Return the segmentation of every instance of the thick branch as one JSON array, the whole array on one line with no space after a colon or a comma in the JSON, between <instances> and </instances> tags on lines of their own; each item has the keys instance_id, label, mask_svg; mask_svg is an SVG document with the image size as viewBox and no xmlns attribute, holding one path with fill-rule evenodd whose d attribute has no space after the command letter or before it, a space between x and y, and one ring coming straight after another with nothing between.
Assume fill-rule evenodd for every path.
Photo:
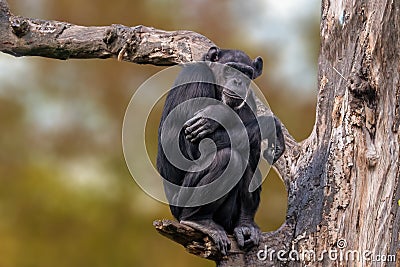
<instances>
[{"instance_id":1,"label":"thick branch","mask_svg":"<svg viewBox=\"0 0 400 267\"><path fill-rule=\"evenodd\" d=\"M219 251L215 245L211 240L208 235L200 231L179 223L175 221L167 220L157 220L153 222L154 226L159 233L172 240L182 245L191 253L207 259L218 261L224 257ZM242 254L244 253L237 248L232 248L231 253L237 253ZM230 239L233 241L233 238Z\"/></svg>"},{"instance_id":2,"label":"thick branch","mask_svg":"<svg viewBox=\"0 0 400 267\"><path fill-rule=\"evenodd\" d=\"M2 39L0 43L0 51L16 56L38 56L65 60L71 58L87 59L94 58L114 58L135 63L161 65L170 65L199 60L207 49L215 44L208 39L197 33L189 31L175 31L169 32L143 26L129 27L121 25L115 25L99 27L85 27L57 21L48 21L26 18L12 15L9 10L6 1L1 0L0 27L0 35Z\"/></svg>"}]
</instances>

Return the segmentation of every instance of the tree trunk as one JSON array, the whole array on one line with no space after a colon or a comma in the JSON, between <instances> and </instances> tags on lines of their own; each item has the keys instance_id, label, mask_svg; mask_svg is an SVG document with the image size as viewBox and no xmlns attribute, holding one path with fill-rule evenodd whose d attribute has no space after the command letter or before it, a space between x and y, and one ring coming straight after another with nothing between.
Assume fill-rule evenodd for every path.
<instances>
[{"instance_id":1,"label":"tree trunk","mask_svg":"<svg viewBox=\"0 0 400 267\"><path fill-rule=\"evenodd\" d=\"M358 1L354 0L322 0L321 49L319 61L319 88L316 121L311 136L302 142L297 144L285 129L286 153L274 166L282 176L288 191L288 208L286 221L279 230L263 234L260 246L249 251L241 251L234 245L228 256L223 257L206 235L191 228L172 221L157 221L153 223L159 232L186 247L191 253L216 261L218 266L276 266L280 265L297 266L400 266L400 189L399 185L400 169L399 135L400 111L400 1L393 0ZM0 0L0 50L17 56L34 55L64 59L72 57L85 58L100 58L113 57L137 63L147 63L159 65L179 63L198 59L213 43L206 38L191 32L167 32L145 27L128 28L121 25L106 27L84 27L53 21L49 22L17 17L10 14L5 0ZM260 106L260 113L265 112L265 108ZM397 265L394 259L397 253Z\"/></svg>"}]
</instances>

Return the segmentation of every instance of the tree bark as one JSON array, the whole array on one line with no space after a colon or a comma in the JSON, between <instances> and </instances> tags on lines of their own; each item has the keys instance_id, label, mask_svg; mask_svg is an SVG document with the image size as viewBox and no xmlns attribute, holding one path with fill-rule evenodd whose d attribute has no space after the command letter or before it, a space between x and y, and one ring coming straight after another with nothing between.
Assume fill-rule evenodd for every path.
<instances>
[{"instance_id":1,"label":"tree bark","mask_svg":"<svg viewBox=\"0 0 400 267\"><path fill-rule=\"evenodd\" d=\"M115 25L100 27L89 27L79 26L64 22L39 20L12 15L5 0L0 0L1 11L0 16L0 51L16 56L38 56L63 60L72 58L81 59L99 58L101 59L112 58L140 64L171 65L193 61L200 60L205 50L214 45L210 40L197 33L189 31L180 31L168 32L144 26L128 27L121 25Z\"/></svg>"},{"instance_id":2,"label":"tree bark","mask_svg":"<svg viewBox=\"0 0 400 267\"><path fill-rule=\"evenodd\" d=\"M400 213L399 208L400 146L400 1L390 0L362 1L350 0L323 0L321 12L321 48L319 60L319 90L315 124L311 135L301 143L296 143L285 128L286 152L274 166L284 180L288 193L288 208L286 221L277 231L264 233L259 247L248 251L240 251L235 244L229 254L223 257L205 234L173 221L157 221L153 223L160 233L185 246L189 252L215 261L220 266L400 266ZM196 60L214 44L202 35L187 31L167 32L142 26L130 28L120 25L105 27L84 27L56 21L45 21L12 16L5 0L0 0L0 51L17 56L41 56L61 59L76 58L116 58L136 63L167 65ZM259 114L269 111L259 104ZM394 257L397 253L397 265Z\"/></svg>"}]
</instances>

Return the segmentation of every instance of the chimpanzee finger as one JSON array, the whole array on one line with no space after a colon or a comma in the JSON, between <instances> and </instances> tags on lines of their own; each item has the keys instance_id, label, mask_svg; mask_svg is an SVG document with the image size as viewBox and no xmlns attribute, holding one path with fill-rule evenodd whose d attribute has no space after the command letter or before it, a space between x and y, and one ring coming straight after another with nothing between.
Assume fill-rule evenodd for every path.
<instances>
[{"instance_id":1,"label":"chimpanzee finger","mask_svg":"<svg viewBox=\"0 0 400 267\"><path fill-rule=\"evenodd\" d=\"M230 241L227 236L225 232L223 234L222 232L220 239L221 237L222 249L223 247L222 251L224 251L223 255L227 255L227 254L230 249Z\"/></svg>"},{"instance_id":2,"label":"chimpanzee finger","mask_svg":"<svg viewBox=\"0 0 400 267\"><path fill-rule=\"evenodd\" d=\"M193 130L190 134L190 135L195 136L199 135L200 133L208 129L209 128L205 125L202 125L196 129Z\"/></svg>"},{"instance_id":3,"label":"chimpanzee finger","mask_svg":"<svg viewBox=\"0 0 400 267\"><path fill-rule=\"evenodd\" d=\"M234 231L235 236L239 247L242 248L243 248L245 244L244 239L245 241L243 234L241 230L241 228L236 228Z\"/></svg>"},{"instance_id":4,"label":"chimpanzee finger","mask_svg":"<svg viewBox=\"0 0 400 267\"><path fill-rule=\"evenodd\" d=\"M184 128L185 128L189 127L193 125L199 121L203 121L204 124L206 121L203 117L199 115L195 115L194 117L186 121L183 127Z\"/></svg>"},{"instance_id":5,"label":"chimpanzee finger","mask_svg":"<svg viewBox=\"0 0 400 267\"><path fill-rule=\"evenodd\" d=\"M258 228L253 227L251 230L251 234L250 239L251 239L253 244L256 245L260 244L259 243L260 236L260 232Z\"/></svg>"},{"instance_id":6,"label":"chimpanzee finger","mask_svg":"<svg viewBox=\"0 0 400 267\"><path fill-rule=\"evenodd\" d=\"M223 255L226 255L226 251L225 247L223 243L223 240L220 238L218 238L216 243L217 247Z\"/></svg>"},{"instance_id":7,"label":"chimpanzee finger","mask_svg":"<svg viewBox=\"0 0 400 267\"><path fill-rule=\"evenodd\" d=\"M251 233L248 239L245 240L245 247L257 245L259 244L260 234L260 233L259 229L253 227L249 229L251 232Z\"/></svg>"},{"instance_id":8,"label":"chimpanzee finger","mask_svg":"<svg viewBox=\"0 0 400 267\"><path fill-rule=\"evenodd\" d=\"M228 250L227 241L226 243L227 237L222 234L217 237L217 246L220 251L223 255L227 255Z\"/></svg>"},{"instance_id":9,"label":"chimpanzee finger","mask_svg":"<svg viewBox=\"0 0 400 267\"><path fill-rule=\"evenodd\" d=\"M226 239L226 245L228 252L231 248L231 241L228 239Z\"/></svg>"},{"instance_id":10,"label":"chimpanzee finger","mask_svg":"<svg viewBox=\"0 0 400 267\"><path fill-rule=\"evenodd\" d=\"M212 130L208 129L205 130L201 132L196 136L194 138L190 139L191 142L195 142L200 139L204 138L204 137L212 132Z\"/></svg>"},{"instance_id":11,"label":"chimpanzee finger","mask_svg":"<svg viewBox=\"0 0 400 267\"><path fill-rule=\"evenodd\" d=\"M194 142L204 136L203 132L208 131L206 127L205 129L205 126L200 126L200 128L195 130L195 131L190 133L186 133L186 139L192 141L190 142Z\"/></svg>"},{"instance_id":12,"label":"chimpanzee finger","mask_svg":"<svg viewBox=\"0 0 400 267\"><path fill-rule=\"evenodd\" d=\"M206 135L212 131L208 129L203 126L201 126L200 133L198 133L197 134L198 130L196 130L196 133L187 133L186 134L185 138L188 140L191 140L189 141L194 142L202 138Z\"/></svg>"},{"instance_id":13,"label":"chimpanzee finger","mask_svg":"<svg viewBox=\"0 0 400 267\"><path fill-rule=\"evenodd\" d=\"M251 230L247 227L242 227L242 229L243 235L247 237L251 235Z\"/></svg>"},{"instance_id":14,"label":"chimpanzee finger","mask_svg":"<svg viewBox=\"0 0 400 267\"><path fill-rule=\"evenodd\" d=\"M194 117L186 121L183 127L184 128L186 128L190 126L196 122L197 120L201 118L202 117L195 116Z\"/></svg>"},{"instance_id":15,"label":"chimpanzee finger","mask_svg":"<svg viewBox=\"0 0 400 267\"><path fill-rule=\"evenodd\" d=\"M198 120L192 124L192 125L185 128L185 134L191 133L196 130L202 126L206 124L206 120L202 118L198 118ZM186 123L185 124L186 126Z\"/></svg>"}]
</instances>

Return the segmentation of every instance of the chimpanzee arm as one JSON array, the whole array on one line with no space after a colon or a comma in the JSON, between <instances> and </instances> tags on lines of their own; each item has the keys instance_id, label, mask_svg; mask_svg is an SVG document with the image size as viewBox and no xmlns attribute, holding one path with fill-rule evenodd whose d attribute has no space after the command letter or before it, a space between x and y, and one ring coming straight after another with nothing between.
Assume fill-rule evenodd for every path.
<instances>
[{"instance_id":1,"label":"chimpanzee arm","mask_svg":"<svg viewBox=\"0 0 400 267\"><path fill-rule=\"evenodd\" d=\"M285 149L285 144L284 137L282 129L282 125L279 119L274 115L270 116L261 116L257 118L256 123L252 122L250 125L246 126L247 129L251 129L249 132L250 141L257 137L259 133L257 128L258 126L261 133L261 140L267 140L268 144L264 151L263 156L270 164L274 164L280 157L284 153Z\"/></svg>"},{"instance_id":2,"label":"chimpanzee arm","mask_svg":"<svg viewBox=\"0 0 400 267\"><path fill-rule=\"evenodd\" d=\"M274 163L281 157L285 150L285 144L284 135L282 129L282 125L279 119L275 116L274 117L275 121L276 133L275 150L275 154L273 163Z\"/></svg>"},{"instance_id":3,"label":"chimpanzee arm","mask_svg":"<svg viewBox=\"0 0 400 267\"><path fill-rule=\"evenodd\" d=\"M211 105L197 112L195 116L189 120L184 125L186 138L192 142L198 141L208 135L212 133L222 124L226 127L233 127L232 122L232 109L228 106L222 103L218 105ZM250 143L255 138L259 138L255 135L259 134L258 129L261 131L262 138L263 140L268 139L268 146L265 150L263 156L270 164L274 164L285 151L285 145L284 136L282 130L282 125L279 119L274 115L270 116L261 116L256 119L245 126L249 130ZM210 119L210 117L218 120L222 123L220 124L216 120Z\"/></svg>"},{"instance_id":4,"label":"chimpanzee arm","mask_svg":"<svg viewBox=\"0 0 400 267\"><path fill-rule=\"evenodd\" d=\"M194 117L190 119L184 124L185 132L185 137L192 142L195 142L214 132L217 128L221 126L231 128L232 126L232 109L228 106L222 103L217 105L211 105L197 112Z\"/></svg>"},{"instance_id":5,"label":"chimpanzee arm","mask_svg":"<svg viewBox=\"0 0 400 267\"><path fill-rule=\"evenodd\" d=\"M262 116L258 118L260 122L262 135L263 136L263 140L268 139L268 145L263 154L264 158L271 164L273 164L281 157L285 150L285 142L283 133L282 129L282 125L279 119L275 115L271 116ZM271 121L273 117L273 125ZM275 128L270 126L275 126Z\"/></svg>"}]
</instances>

